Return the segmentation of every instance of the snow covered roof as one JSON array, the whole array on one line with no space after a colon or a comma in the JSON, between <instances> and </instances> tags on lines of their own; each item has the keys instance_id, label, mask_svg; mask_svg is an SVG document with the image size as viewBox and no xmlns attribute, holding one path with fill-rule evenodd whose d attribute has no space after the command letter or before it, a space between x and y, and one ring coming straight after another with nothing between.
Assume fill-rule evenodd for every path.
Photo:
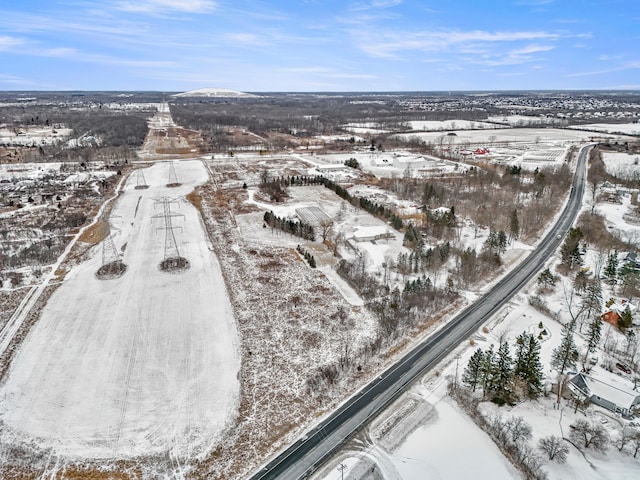
<instances>
[{"instance_id":1,"label":"snow covered roof","mask_svg":"<svg viewBox=\"0 0 640 480\"><path fill-rule=\"evenodd\" d=\"M367 227L355 227L353 234L353 238L357 240L364 239L379 237L380 238L387 235L391 233L389 229L385 226L371 226Z\"/></svg>"},{"instance_id":2,"label":"snow covered roof","mask_svg":"<svg viewBox=\"0 0 640 480\"><path fill-rule=\"evenodd\" d=\"M638 307L630 302L623 299L620 303L616 302L607 307L603 311L603 313L610 311L616 312L617 314L621 315L626 310L627 306L632 314L636 311Z\"/></svg>"},{"instance_id":3,"label":"snow covered roof","mask_svg":"<svg viewBox=\"0 0 640 480\"><path fill-rule=\"evenodd\" d=\"M583 373L578 374L569 381L585 393L596 396L613 403L618 406L629 410L635 405L640 404L640 392L634 391L616 376L604 371L597 371L592 375L587 375Z\"/></svg>"},{"instance_id":4,"label":"snow covered roof","mask_svg":"<svg viewBox=\"0 0 640 480\"><path fill-rule=\"evenodd\" d=\"M76 173L68 176L63 182L68 184L69 183L84 183L88 182L91 178L91 175L87 173Z\"/></svg>"}]
</instances>

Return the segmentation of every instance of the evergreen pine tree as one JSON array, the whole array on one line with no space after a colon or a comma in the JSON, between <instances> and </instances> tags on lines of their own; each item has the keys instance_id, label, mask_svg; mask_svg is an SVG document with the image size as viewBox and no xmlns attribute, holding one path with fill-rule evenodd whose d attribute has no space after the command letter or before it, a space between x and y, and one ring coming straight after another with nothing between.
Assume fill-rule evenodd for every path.
<instances>
[{"instance_id":1,"label":"evergreen pine tree","mask_svg":"<svg viewBox=\"0 0 640 480\"><path fill-rule=\"evenodd\" d=\"M517 346L514 375L525 383L529 397L535 398L542 392L543 384L543 368L540 359L540 344L534 335L524 332L516 339Z\"/></svg>"},{"instance_id":2,"label":"evergreen pine tree","mask_svg":"<svg viewBox=\"0 0 640 480\"><path fill-rule=\"evenodd\" d=\"M602 321L600 316L596 315L589 324L587 334L587 352L595 352L601 338Z\"/></svg>"},{"instance_id":3,"label":"evergreen pine tree","mask_svg":"<svg viewBox=\"0 0 640 480\"><path fill-rule=\"evenodd\" d=\"M562 262L571 268L582 263L582 254L579 247L579 243L583 236L582 231L578 228L570 228L569 231L561 248L561 252Z\"/></svg>"},{"instance_id":4,"label":"evergreen pine tree","mask_svg":"<svg viewBox=\"0 0 640 480\"><path fill-rule=\"evenodd\" d=\"M611 284L615 283L618 270L618 253L617 249L612 252L609 252L607 260L607 264L605 268L605 275Z\"/></svg>"},{"instance_id":5,"label":"evergreen pine tree","mask_svg":"<svg viewBox=\"0 0 640 480\"><path fill-rule=\"evenodd\" d=\"M622 313L617 323L619 328L624 331L626 329L631 327L632 325L632 314L630 310L630 307L628 305Z\"/></svg>"},{"instance_id":6,"label":"evergreen pine tree","mask_svg":"<svg viewBox=\"0 0 640 480\"><path fill-rule=\"evenodd\" d=\"M514 209L511 215L510 220L510 236L511 240L517 239L519 237L520 229L518 216L517 211L517 209Z\"/></svg>"},{"instance_id":7,"label":"evergreen pine tree","mask_svg":"<svg viewBox=\"0 0 640 480\"><path fill-rule=\"evenodd\" d=\"M575 327L574 322L571 322L563 328L563 337L559 346L553 350L551 362L552 367L562 374L569 368L575 368L578 355L577 347L576 347L573 336L573 331Z\"/></svg>"},{"instance_id":8,"label":"evergreen pine tree","mask_svg":"<svg viewBox=\"0 0 640 480\"><path fill-rule=\"evenodd\" d=\"M551 272L549 268L548 268L541 272L541 273L538 278L538 283L545 287L551 287L555 285L556 281L556 279L552 272Z\"/></svg>"},{"instance_id":9,"label":"evergreen pine tree","mask_svg":"<svg viewBox=\"0 0 640 480\"><path fill-rule=\"evenodd\" d=\"M481 365L481 383L483 390L483 394L486 398L487 393L492 389L493 381L495 374L495 364L496 358L493 343L489 348L484 354Z\"/></svg>"},{"instance_id":10,"label":"evergreen pine tree","mask_svg":"<svg viewBox=\"0 0 640 480\"><path fill-rule=\"evenodd\" d=\"M513 392L513 360L510 354L508 342L505 337L500 343L496 357L494 377L492 383L492 389L496 394L497 399L506 402L510 400Z\"/></svg>"},{"instance_id":11,"label":"evergreen pine tree","mask_svg":"<svg viewBox=\"0 0 640 480\"><path fill-rule=\"evenodd\" d=\"M469 360L469 362L463 373L462 378L463 383L471 387L474 392L478 386L480 386L482 381L483 365L485 354L479 347Z\"/></svg>"},{"instance_id":12,"label":"evergreen pine tree","mask_svg":"<svg viewBox=\"0 0 640 480\"><path fill-rule=\"evenodd\" d=\"M582 315L580 315L581 320L580 322L579 331L581 334L584 319L588 319L595 315L598 315L602 310L602 287L599 279L595 279L594 281L588 282L586 284L581 307Z\"/></svg>"}]
</instances>

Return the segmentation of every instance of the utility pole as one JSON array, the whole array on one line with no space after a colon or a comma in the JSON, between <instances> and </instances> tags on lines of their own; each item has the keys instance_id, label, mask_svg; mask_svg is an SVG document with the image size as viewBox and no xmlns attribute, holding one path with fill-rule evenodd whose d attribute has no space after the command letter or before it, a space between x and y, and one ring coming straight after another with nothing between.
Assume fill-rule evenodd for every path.
<instances>
[{"instance_id":1,"label":"utility pole","mask_svg":"<svg viewBox=\"0 0 640 480\"><path fill-rule=\"evenodd\" d=\"M344 471L346 468L346 466L342 463L340 463L337 469L341 471L341 480L344 480Z\"/></svg>"}]
</instances>

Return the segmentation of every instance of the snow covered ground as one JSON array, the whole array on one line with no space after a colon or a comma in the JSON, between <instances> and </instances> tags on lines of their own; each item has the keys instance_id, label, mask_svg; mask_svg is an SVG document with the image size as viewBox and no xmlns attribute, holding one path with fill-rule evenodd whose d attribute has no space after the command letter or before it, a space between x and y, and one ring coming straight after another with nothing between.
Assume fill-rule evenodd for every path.
<instances>
[{"instance_id":1,"label":"snow covered ground","mask_svg":"<svg viewBox=\"0 0 640 480\"><path fill-rule=\"evenodd\" d=\"M197 210L183 198L197 185L207 181L207 172L200 161L174 163L180 187L167 189L169 166L165 161L143 171L150 189L135 190L135 175L128 183L111 216L116 246L124 251L123 261L129 268L121 278L100 281L94 276L102 261L101 246L94 248L91 257L72 270L44 308L40 319L20 348L0 389L0 420L3 424L2 444L28 440L43 448L52 448L56 454L79 458L104 458L146 455L171 451L174 456L190 457L209 451L237 415L239 384L237 377L239 366L238 342L234 318L218 262L211 250ZM178 199L171 209L182 216L173 218L180 254L191 262L191 268L178 274L159 271L158 264L163 260L165 239L164 220L151 218L162 211L153 200L165 196Z\"/></svg>"},{"instance_id":2,"label":"snow covered ground","mask_svg":"<svg viewBox=\"0 0 640 480\"><path fill-rule=\"evenodd\" d=\"M345 465L344 478L349 480L372 478L387 480L421 480L425 479L454 480L465 478L494 478L499 479L518 478L519 474L482 430L447 397L445 376L429 375L416 385L368 428L363 442L354 442L357 446L345 449L314 476L313 480L341 480L340 463ZM393 420L394 413L402 410L409 402L419 402L403 420L399 420L393 427L385 429L385 423ZM396 448L388 448L388 442L394 437L399 437L400 441ZM446 375L454 375L455 364L449 364ZM373 471L379 476L365 476Z\"/></svg>"},{"instance_id":3,"label":"snow covered ground","mask_svg":"<svg viewBox=\"0 0 640 480\"><path fill-rule=\"evenodd\" d=\"M640 177L640 155L615 152L602 152L602 157L606 167L607 172L619 178L626 179L636 179Z\"/></svg>"},{"instance_id":4,"label":"snow covered ground","mask_svg":"<svg viewBox=\"0 0 640 480\"><path fill-rule=\"evenodd\" d=\"M624 241L625 241L640 247L640 217L637 215L635 206L631 204L631 195L626 194L620 197L620 203L597 203L595 210L597 213L602 215L609 230Z\"/></svg>"},{"instance_id":5,"label":"snow covered ground","mask_svg":"<svg viewBox=\"0 0 640 480\"><path fill-rule=\"evenodd\" d=\"M561 338L562 328L560 323L547 317L529 305L525 294L520 294L487 324L487 330L481 329L473 337L473 346L466 342L458 347L438 368L438 373L432 372L427 375L388 409L366 429L366 433L350 443L314 476L314 480L341 480L340 463L345 464L344 479L418 480L435 477L440 480L456 480L462 478L523 478L508 461L489 437L447 396L445 385L455 377L457 357L459 379L472 353L478 348L487 349L490 344L496 346L501 335L506 334L512 339L524 331L536 334L540 333L539 322L547 333L541 343L541 357L546 364L545 371L549 383L556 378L548 366L548 360ZM584 455L569 443L570 450L566 464L547 462L543 468L552 480L577 479L617 479L630 480L640 477L640 462L628 453L620 453L612 444L605 455L586 449ZM532 428L531 446L535 448L538 439L551 435L568 437L571 423L586 416L581 412L576 412L564 399L560 410L553 409L556 399L554 393L534 401L523 401L512 407L499 407L489 402L482 403L481 408L487 415L499 413L505 418L522 416ZM623 420L598 406L590 406L587 419L604 425L614 440ZM554 312L561 308L562 292L558 291L549 307ZM407 403L417 401L422 405L417 408L406 408ZM578 336L576 342L582 349L584 341ZM369 476L373 466L377 476Z\"/></svg>"},{"instance_id":6,"label":"snow covered ground","mask_svg":"<svg viewBox=\"0 0 640 480\"><path fill-rule=\"evenodd\" d=\"M35 146L54 144L66 139L73 133L72 129L61 127L56 128L47 126L23 126L16 128L11 128L4 126L0 128L0 144L21 145L26 146L37 145Z\"/></svg>"},{"instance_id":7,"label":"snow covered ground","mask_svg":"<svg viewBox=\"0 0 640 480\"><path fill-rule=\"evenodd\" d=\"M617 133L633 135L640 135L640 123L604 123L602 124L588 124L572 126L567 128L571 128L589 130L607 133Z\"/></svg>"},{"instance_id":8,"label":"snow covered ground","mask_svg":"<svg viewBox=\"0 0 640 480\"><path fill-rule=\"evenodd\" d=\"M426 478L449 479L453 480L474 477L481 471L483 478L515 478L519 475L502 455L495 444L486 441L486 435L448 399L435 404L437 415L433 421L413 432L396 452L390 456L402 480L421 480Z\"/></svg>"},{"instance_id":9,"label":"snow covered ground","mask_svg":"<svg viewBox=\"0 0 640 480\"><path fill-rule=\"evenodd\" d=\"M562 336L562 324L568 322L567 298L571 280L562 278L552 293L542 294L551 316L546 315L529 305L529 296L537 294L537 281L533 281L472 337L472 341L463 343L439 365L438 372L431 372L369 426L365 434L352 441L313 478L317 480L337 480L341 478L340 463L344 464L345 479L407 480L427 478L454 479L480 476L484 478L521 478L522 474L512 467L490 438L463 413L458 406L446 397L445 385L455 377L457 363L459 379L472 353L479 347L485 350L491 345L498 346L500 336L506 335L514 353L515 337L526 331L541 339L541 359L543 363L547 392L557 375L550 367L550 359ZM543 467L551 479L640 479L640 462L628 451L621 453L612 443L605 455L586 448L581 451L568 443L570 451L566 464L546 461ZM586 417L580 410L576 413L565 399L560 409L554 409L555 395L550 394L533 401L523 401L514 406L499 407L489 402L482 403L481 408L487 415L499 413L505 418L522 416L532 428L531 446L536 453L538 439L551 435L569 437L570 426L574 421ZM629 194L621 196L621 203L599 202L595 210L605 217L610 230L618 231L623 238L632 241L640 237L639 227L627 223L625 216L632 208ZM586 412L587 419L604 425L613 442L619 437L621 428L627 421L598 406L591 405ZM405 410L407 398L421 399L422 404L432 404L432 414L415 417L410 409ZM393 442L375 434L377 429L395 416L396 427L389 429ZM603 327L603 337L613 338L622 343L624 335L606 323ZM582 357L585 347L584 333L576 333L575 340ZM597 353L601 364L616 362L600 349ZM586 266L593 268L595 253L590 249L586 257ZM603 298L611 298L610 286L604 285ZM603 375L613 375L600 367L592 367ZM634 159L624 158L622 163L633 165ZM550 264L559 259L552 258Z\"/></svg>"},{"instance_id":10,"label":"snow covered ground","mask_svg":"<svg viewBox=\"0 0 640 480\"><path fill-rule=\"evenodd\" d=\"M465 143L490 147L495 143L516 143L549 144L562 146L571 141L588 141L594 134L590 132L571 131L549 128L507 128L491 130L465 130L457 131L455 136L443 136L442 132L409 133L397 135L401 138L408 138L416 137L423 141L438 143L442 140L444 145L452 144L457 145Z\"/></svg>"},{"instance_id":11,"label":"snow covered ground","mask_svg":"<svg viewBox=\"0 0 640 480\"><path fill-rule=\"evenodd\" d=\"M411 121L407 122L413 130L420 131L441 131L445 130L450 131L484 129L494 129L499 128L494 124L480 121L458 120L450 120L446 121Z\"/></svg>"}]
</instances>

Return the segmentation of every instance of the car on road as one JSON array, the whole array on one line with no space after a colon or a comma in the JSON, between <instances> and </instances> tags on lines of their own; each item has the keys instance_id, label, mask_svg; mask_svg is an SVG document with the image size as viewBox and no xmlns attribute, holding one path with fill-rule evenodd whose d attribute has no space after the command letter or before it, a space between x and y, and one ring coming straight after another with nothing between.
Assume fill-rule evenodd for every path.
<instances>
[{"instance_id":1,"label":"car on road","mask_svg":"<svg viewBox=\"0 0 640 480\"><path fill-rule=\"evenodd\" d=\"M628 374L631 374L631 369L626 365L619 362L614 366L619 369Z\"/></svg>"}]
</instances>

